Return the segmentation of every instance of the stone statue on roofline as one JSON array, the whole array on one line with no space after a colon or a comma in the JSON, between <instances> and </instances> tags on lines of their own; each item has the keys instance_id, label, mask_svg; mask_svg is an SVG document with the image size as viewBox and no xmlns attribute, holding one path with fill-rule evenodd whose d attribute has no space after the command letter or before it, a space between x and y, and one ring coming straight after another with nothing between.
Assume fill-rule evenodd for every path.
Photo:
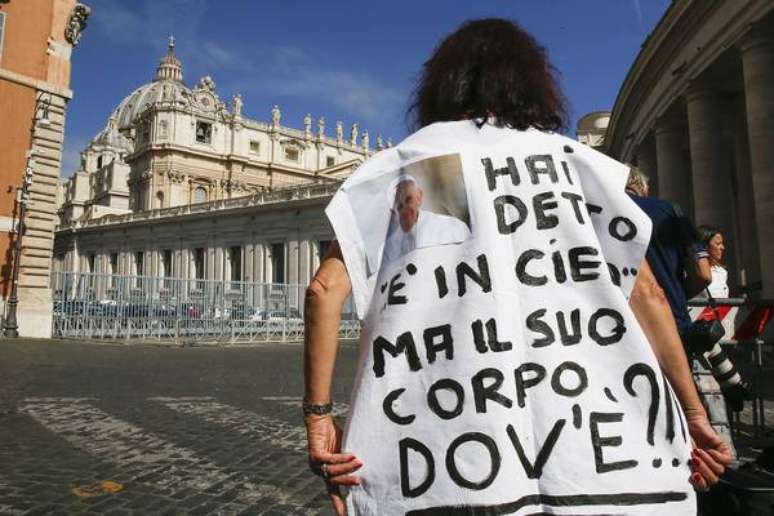
<instances>
[{"instance_id":1,"label":"stone statue on roofline","mask_svg":"<svg viewBox=\"0 0 774 516\"><path fill-rule=\"evenodd\" d=\"M311 114L307 114L304 118L303 122L304 126L304 134L306 139L310 139L312 134L311 130L312 122L312 118Z\"/></svg>"},{"instance_id":2,"label":"stone statue on roofline","mask_svg":"<svg viewBox=\"0 0 774 516\"><path fill-rule=\"evenodd\" d=\"M274 105L271 111L271 113L272 125L276 127L280 125L281 117L281 112L278 106L279 105Z\"/></svg>"},{"instance_id":3,"label":"stone statue on roofline","mask_svg":"<svg viewBox=\"0 0 774 516\"><path fill-rule=\"evenodd\" d=\"M339 121L337 121L336 126L336 136L337 142L340 146L343 142L343 122Z\"/></svg>"},{"instance_id":4,"label":"stone statue on roofline","mask_svg":"<svg viewBox=\"0 0 774 516\"><path fill-rule=\"evenodd\" d=\"M199 81L197 85L197 89L211 91L209 92L214 92L216 88L216 84L210 75L204 75Z\"/></svg>"},{"instance_id":5,"label":"stone statue on roofline","mask_svg":"<svg viewBox=\"0 0 774 516\"><path fill-rule=\"evenodd\" d=\"M351 127L350 138L350 145L354 147L357 143L358 131L358 123L354 122Z\"/></svg>"},{"instance_id":6,"label":"stone statue on roofline","mask_svg":"<svg viewBox=\"0 0 774 516\"><path fill-rule=\"evenodd\" d=\"M232 101L232 107L233 113L235 117L241 117L242 112L243 102L241 94L238 93L233 96Z\"/></svg>"},{"instance_id":7,"label":"stone statue on roofline","mask_svg":"<svg viewBox=\"0 0 774 516\"><path fill-rule=\"evenodd\" d=\"M318 120L318 130L317 137L322 140L324 138L325 128L325 121L324 117L320 117Z\"/></svg>"}]
</instances>

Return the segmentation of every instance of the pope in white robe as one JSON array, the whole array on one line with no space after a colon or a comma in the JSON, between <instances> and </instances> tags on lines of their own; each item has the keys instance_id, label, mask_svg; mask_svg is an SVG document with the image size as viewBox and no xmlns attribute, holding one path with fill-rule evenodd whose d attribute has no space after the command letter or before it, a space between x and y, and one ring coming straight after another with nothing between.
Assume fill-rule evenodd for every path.
<instances>
[{"instance_id":1,"label":"pope in white robe","mask_svg":"<svg viewBox=\"0 0 774 516\"><path fill-rule=\"evenodd\" d=\"M470 229L464 222L455 217L435 213L421 209L424 193L412 176L401 174L388 191L390 196L394 193L393 201L391 210L392 214L384 247L383 263L388 263L416 249L438 245L462 242L470 237Z\"/></svg>"}]
</instances>

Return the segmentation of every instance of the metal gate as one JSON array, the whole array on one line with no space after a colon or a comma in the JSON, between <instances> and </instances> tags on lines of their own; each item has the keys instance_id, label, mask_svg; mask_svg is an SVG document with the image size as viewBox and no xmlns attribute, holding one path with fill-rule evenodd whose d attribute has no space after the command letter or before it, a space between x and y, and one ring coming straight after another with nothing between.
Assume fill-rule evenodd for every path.
<instances>
[{"instance_id":1,"label":"metal gate","mask_svg":"<svg viewBox=\"0 0 774 516\"><path fill-rule=\"evenodd\" d=\"M52 273L53 310L53 336L102 339L167 339L180 342L209 341L225 343L248 342L290 342L303 340L303 309L305 286L246 282L63 272ZM356 339L359 335L360 327L350 298L344 306L339 334L342 339Z\"/></svg>"}]
</instances>

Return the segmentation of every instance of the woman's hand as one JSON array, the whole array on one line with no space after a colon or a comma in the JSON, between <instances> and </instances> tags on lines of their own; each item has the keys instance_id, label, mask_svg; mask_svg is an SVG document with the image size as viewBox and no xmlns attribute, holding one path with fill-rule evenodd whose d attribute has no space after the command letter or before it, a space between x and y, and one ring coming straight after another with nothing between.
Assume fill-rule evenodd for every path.
<instances>
[{"instance_id":1,"label":"woman's hand","mask_svg":"<svg viewBox=\"0 0 774 516\"><path fill-rule=\"evenodd\" d=\"M707 491L711 485L717 483L726 466L732 462L732 454L729 445L721 439L714 430L708 420L705 411L686 411L686 418L690 434L694 444L694 449L691 454L691 467L693 472L689 480L698 491Z\"/></svg>"},{"instance_id":2,"label":"woman's hand","mask_svg":"<svg viewBox=\"0 0 774 516\"><path fill-rule=\"evenodd\" d=\"M360 484L360 478L351 474L361 467L362 463L353 454L347 453L341 453L341 445L342 431L335 423L331 415L323 416L307 416L305 420L308 444L309 463L312 471L324 478L335 511L338 516L345 516L345 505L338 488L339 485L351 486Z\"/></svg>"}]
</instances>

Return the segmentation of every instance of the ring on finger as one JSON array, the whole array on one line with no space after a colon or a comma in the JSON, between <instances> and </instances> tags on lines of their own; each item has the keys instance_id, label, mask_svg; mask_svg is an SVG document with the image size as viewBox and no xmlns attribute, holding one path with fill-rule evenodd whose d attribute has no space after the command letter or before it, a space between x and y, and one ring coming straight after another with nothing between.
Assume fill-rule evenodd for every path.
<instances>
[{"instance_id":1,"label":"ring on finger","mask_svg":"<svg viewBox=\"0 0 774 516\"><path fill-rule=\"evenodd\" d=\"M320 467L320 471L323 479L328 479L330 475L329 476L328 468L329 464L327 463L322 463Z\"/></svg>"}]
</instances>

